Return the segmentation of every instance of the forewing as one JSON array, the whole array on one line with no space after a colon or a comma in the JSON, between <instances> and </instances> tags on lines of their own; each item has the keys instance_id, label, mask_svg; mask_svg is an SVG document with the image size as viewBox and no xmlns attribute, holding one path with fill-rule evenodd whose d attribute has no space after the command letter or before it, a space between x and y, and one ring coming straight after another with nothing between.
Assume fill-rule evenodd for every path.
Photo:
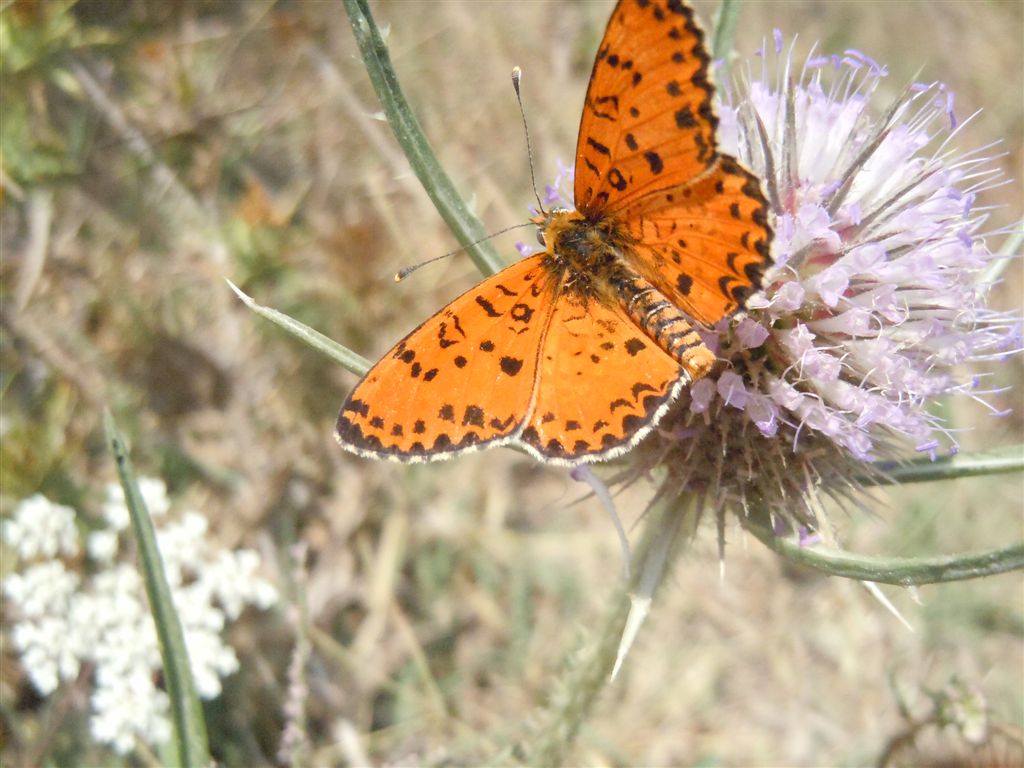
<instances>
[{"instance_id":1,"label":"forewing","mask_svg":"<svg viewBox=\"0 0 1024 768\"><path fill-rule=\"evenodd\" d=\"M359 455L402 461L422 461L442 458L487 445L508 442L527 416L537 377L538 354L553 306L551 277L542 265L542 256L527 257L468 291L410 333L389 352L360 381L342 407L338 418L336 436L341 446Z\"/></svg>"},{"instance_id":2,"label":"forewing","mask_svg":"<svg viewBox=\"0 0 1024 768\"><path fill-rule=\"evenodd\" d=\"M532 413L518 441L535 456L554 463L571 464L613 457L635 445L659 420L682 386L682 371L678 364L639 329L619 306L606 307L595 300L585 302L570 293L562 293L556 304L541 351L536 398Z\"/></svg>"},{"instance_id":3,"label":"forewing","mask_svg":"<svg viewBox=\"0 0 1024 768\"><path fill-rule=\"evenodd\" d=\"M768 206L757 177L728 156L720 156L709 172L694 182L634 201L625 212L624 223L637 243L623 255L634 267L689 316L708 326L742 307L748 295L760 287L763 271L769 265L772 233L768 220Z\"/></svg>"},{"instance_id":4,"label":"forewing","mask_svg":"<svg viewBox=\"0 0 1024 768\"><path fill-rule=\"evenodd\" d=\"M681 184L699 175L715 159L717 118L712 107L713 88L708 77L709 58L691 8L680 0L620 0L610 19L596 57L583 110L576 153L574 198L577 209L592 219L603 212L612 212L651 192Z\"/></svg>"}]
</instances>

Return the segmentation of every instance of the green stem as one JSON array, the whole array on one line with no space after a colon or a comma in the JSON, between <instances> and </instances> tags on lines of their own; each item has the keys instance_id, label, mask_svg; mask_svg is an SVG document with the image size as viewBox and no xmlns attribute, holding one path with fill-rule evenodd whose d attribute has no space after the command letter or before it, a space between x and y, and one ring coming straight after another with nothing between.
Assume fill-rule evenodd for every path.
<instances>
[{"instance_id":1,"label":"green stem","mask_svg":"<svg viewBox=\"0 0 1024 768\"><path fill-rule=\"evenodd\" d=\"M862 485L894 485L919 482L926 482L1024 471L1024 446L1018 445L1007 448L931 460L926 458L903 462L880 462L872 466L873 472L857 478L857 482Z\"/></svg>"},{"instance_id":2,"label":"green stem","mask_svg":"<svg viewBox=\"0 0 1024 768\"><path fill-rule=\"evenodd\" d=\"M748 518L743 520L744 527L766 546L787 560L831 575L866 581L904 586L914 586L978 578L1024 568L1024 545L1019 544L1002 549L983 552L924 558L896 558L862 555L818 546L806 547L790 539L778 536L767 526Z\"/></svg>"},{"instance_id":3,"label":"green stem","mask_svg":"<svg viewBox=\"0 0 1024 768\"><path fill-rule=\"evenodd\" d=\"M366 0L343 0L368 75L384 109L385 116L414 171L440 214L481 272L488 275L499 272L504 266L489 242L478 242L488 234L471 213L450 179L439 163L412 110L404 96L390 59L387 47L370 13Z\"/></svg>"},{"instance_id":4,"label":"green stem","mask_svg":"<svg viewBox=\"0 0 1024 768\"><path fill-rule=\"evenodd\" d=\"M107 410L104 414L104 426L107 440L114 457L139 550L141 570L159 642L165 682L170 702L176 740L178 764L185 767L210 765L206 726L201 705L194 685L183 632L164 570L151 519L140 492L125 444L117 430L112 415Z\"/></svg>"}]
</instances>

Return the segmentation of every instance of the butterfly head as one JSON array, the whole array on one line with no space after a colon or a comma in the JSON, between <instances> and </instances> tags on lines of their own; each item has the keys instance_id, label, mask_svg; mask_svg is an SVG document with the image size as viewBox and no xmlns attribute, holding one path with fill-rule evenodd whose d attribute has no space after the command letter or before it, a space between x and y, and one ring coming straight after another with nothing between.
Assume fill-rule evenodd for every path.
<instances>
[{"instance_id":1,"label":"butterfly head","mask_svg":"<svg viewBox=\"0 0 1024 768\"><path fill-rule=\"evenodd\" d=\"M530 222L538 227L537 234L538 243L542 246L549 249L549 244L553 242L552 234L559 226L558 222L562 222L570 215L574 212L564 208L553 208L549 210L543 210L535 216L530 219Z\"/></svg>"},{"instance_id":2,"label":"butterfly head","mask_svg":"<svg viewBox=\"0 0 1024 768\"><path fill-rule=\"evenodd\" d=\"M576 210L554 209L530 219L538 228L537 236L546 253L544 264L549 273L562 285L562 289L577 296L583 303L595 299L610 306L616 299L614 285L619 281L626 266L622 255L632 247L633 242L629 234L614 217L604 216L594 220Z\"/></svg>"}]
</instances>

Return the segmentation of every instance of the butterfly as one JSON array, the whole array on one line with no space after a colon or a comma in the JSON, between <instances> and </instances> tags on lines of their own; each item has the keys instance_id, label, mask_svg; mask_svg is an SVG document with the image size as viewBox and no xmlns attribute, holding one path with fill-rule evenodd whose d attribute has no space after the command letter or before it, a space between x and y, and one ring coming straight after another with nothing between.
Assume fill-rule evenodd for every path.
<instances>
[{"instance_id":1,"label":"butterfly","mask_svg":"<svg viewBox=\"0 0 1024 768\"><path fill-rule=\"evenodd\" d=\"M773 236L760 180L733 158L718 151L709 56L692 8L680 0L620 0L612 13L598 50L587 90L575 156L574 210L543 211L534 218L545 250L522 259L461 295L402 339L358 383L339 412L336 437L343 448L362 456L408 462L442 459L488 446L513 445L548 463L568 465L611 458L632 448L657 424L684 386L708 374L717 360L698 332L743 308L746 298L759 287Z\"/></svg>"}]
</instances>

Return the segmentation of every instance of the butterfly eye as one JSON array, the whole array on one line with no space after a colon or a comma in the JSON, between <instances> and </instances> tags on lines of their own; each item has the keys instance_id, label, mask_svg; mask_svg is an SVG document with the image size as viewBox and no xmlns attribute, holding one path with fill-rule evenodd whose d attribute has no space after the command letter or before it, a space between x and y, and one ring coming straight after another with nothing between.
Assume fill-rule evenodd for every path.
<instances>
[{"instance_id":1,"label":"butterfly eye","mask_svg":"<svg viewBox=\"0 0 1024 768\"><path fill-rule=\"evenodd\" d=\"M541 246L546 247L546 242L543 230L538 229L536 233L536 237L538 242Z\"/></svg>"}]
</instances>

